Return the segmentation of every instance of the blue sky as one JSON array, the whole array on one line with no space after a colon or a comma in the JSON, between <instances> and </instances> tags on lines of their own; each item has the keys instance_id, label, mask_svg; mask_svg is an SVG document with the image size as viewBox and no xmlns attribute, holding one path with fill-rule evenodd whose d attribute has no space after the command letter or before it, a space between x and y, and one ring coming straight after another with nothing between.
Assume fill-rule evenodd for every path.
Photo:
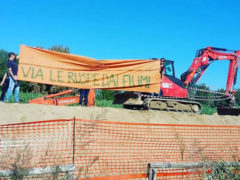
<instances>
[{"instance_id":1,"label":"blue sky","mask_svg":"<svg viewBox=\"0 0 240 180\"><path fill-rule=\"evenodd\" d=\"M189 68L195 55L196 50L209 46L219 47L231 49L240 49L240 0L132 0L74 0L70 1L56 0L43 0L39 1L21 0L0 0L0 16L1 20L0 35L0 48L18 53L20 44L36 47L41 46L48 48L54 45L59 45L68 46L72 54L82 55L99 59L148 59L154 57L164 57L175 61L176 76L178 76ZM228 66L228 61L214 62L207 70L201 79L199 83L205 83L209 86L216 88L225 88ZM240 88L240 81L238 81L236 88Z\"/></svg>"}]
</instances>

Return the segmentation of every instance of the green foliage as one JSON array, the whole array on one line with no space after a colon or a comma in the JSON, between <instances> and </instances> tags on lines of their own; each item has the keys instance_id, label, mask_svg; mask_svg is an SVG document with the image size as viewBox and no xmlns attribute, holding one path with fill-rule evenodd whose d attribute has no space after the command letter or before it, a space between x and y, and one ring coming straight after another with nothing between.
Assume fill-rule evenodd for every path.
<instances>
[{"instance_id":1,"label":"green foliage","mask_svg":"<svg viewBox=\"0 0 240 180\"><path fill-rule=\"evenodd\" d=\"M240 105L240 89L237 89L237 91L235 95L236 101L237 104Z\"/></svg>"},{"instance_id":2,"label":"green foliage","mask_svg":"<svg viewBox=\"0 0 240 180\"><path fill-rule=\"evenodd\" d=\"M4 163L0 165L1 168L8 169L10 172L10 174L0 174L0 178L3 179L10 179L6 177L8 177L9 175L12 180L23 180L24 178L24 177L28 176L29 172L31 169L29 165L32 158L32 151L30 147L31 146L26 145L22 150L15 149L8 152L8 154L2 154L1 159Z\"/></svg>"},{"instance_id":3,"label":"green foliage","mask_svg":"<svg viewBox=\"0 0 240 180\"><path fill-rule=\"evenodd\" d=\"M216 113L216 108L213 108L207 105L203 104L202 105L202 110L201 114L204 114L211 115L215 113Z\"/></svg>"},{"instance_id":4,"label":"green foliage","mask_svg":"<svg viewBox=\"0 0 240 180\"><path fill-rule=\"evenodd\" d=\"M32 92L33 88L33 83L30 83L25 81L21 81L20 83L20 87L21 91L26 92Z\"/></svg>"},{"instance_id":5,"label":"green foliage","mask_svg":"<svg viewBox=\"0 0 240 180\"><path fill-rule=\"evenodd\" d=\"M97 106L100 107L109 107L118 108L122 108L124 107L120 104L112 104L113 100L99 99L97 97L96 102Z\"/></svg>"},{"instance_id":6,"label":"green foliage","mask_svg":"<svg viewBox=\"0 0 240 180\"><path fill-rule=\"evenodd\" d=\"M118 91L106 90L97 90L96 93L97 99L99 99L112 100L113 102L114 96L114 95L118 93Z\"/></svg>"},{"instance_id":7,"label":"green foliage","mask_svg":"<svg viewBox=\"0 0 240 180\"><path fill-rule=\"evenodd\" d=\"M213 96L215 95L209 92L197 91L195 93L194 91L194 96L198 98L203 99L201 98L207 99L211 96ZM203 90L210 90L210 89L206 84L202 83L203 84L195 85L194 88L195 88ZM210 101L197 101L199 102L203 105L206 105L213 108L214 106L215 108L215 103Z\"/></svg>"},{"instance_id":8,"label":"green foliage","mask_svg":"<svg viewBox=\"0 0 240 180\"><path fill-rule=\"evenodd\" d=\"M240 179L239 172L238 162L229 164L225 163L227 162L221 161L223 162L218 162L214 164L210 167L212 169L212 173L206 178L209 180L215 179L222 180L238 180Z\"/></svg>"},{"instance_id":9,"label":"green foliage","mask_svg":"<svg viewBox=\"0 0 240 180\"><path fill-rule=\"evenodd\" d=\"M62 45L55 45L56 46L52 46L50 49L49 47L49 50L58 52L62 52L65 53L70 54L70 50L69 47L65 46L67 47L63 47Z\"/></svg>"},{"instance_id":10,"label":"green foliage","mask_svg":"<svg viewBox=\"0 0 240 180\"><path fill-rule=\"evenodd\" d=\"M28 103L29 100L44 96L45 95L40 93L26 92L20 91L19 95L20 99L21 102L24 103ZM9 101L11 103L15 102L14 101L13 96L12 96ZM0 92L1 94L1 89Z\"/></svg>"},{"instance_id":11,"label":"green foliage","mask_svg":"<svg viewBox=\"0 0 240 180\"><path fill-rule=\"evenodd\" d=\"M0 78L2 79L4 74L6 71L7 67L8 53L8 52L4 50L0 50Z\"/></svg>"},{"instance_id":12,"label":"green foliage","mask_svg":"<svg viewBox=\"0 0 240 180\"><path fill-rule=\"evenodd\" d=\"M23 103L28 103L29 100L44 96L44 95L40 93L26 92L22 92L22 90L19 94L20 99L22 102Z\"/></svg>"}]
</instances>

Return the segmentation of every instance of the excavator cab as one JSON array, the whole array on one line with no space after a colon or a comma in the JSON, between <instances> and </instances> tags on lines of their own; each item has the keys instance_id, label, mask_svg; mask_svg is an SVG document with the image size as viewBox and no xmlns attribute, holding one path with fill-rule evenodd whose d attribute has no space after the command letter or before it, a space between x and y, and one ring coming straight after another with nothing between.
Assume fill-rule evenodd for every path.
<instances>
[{"instance_id":1,"label":"excavator cab","mask_svg":"<svg viewBox=\"0 0 240 180\"><path fill-rule=\"evenodd\" d=\"M187 91L186 87L182 81L178 78L175 75L174 61L170 60L165 60L163 67L163 73L161 85L161 92L160 94L165 97L185 98L187 95Z\"/></svg>"},{"instance_id":2,"label":"excavator cab","mask_svg":"<svg viewBox=\"0 0 240 180\"><path fill-rule=\"evenodd\" d=\"M169 60L165 60L164 64L164 68L163 72L164 70L164 75L172 76L175 77L175 76L174 61Z\"/></svg>"}]
</instances>

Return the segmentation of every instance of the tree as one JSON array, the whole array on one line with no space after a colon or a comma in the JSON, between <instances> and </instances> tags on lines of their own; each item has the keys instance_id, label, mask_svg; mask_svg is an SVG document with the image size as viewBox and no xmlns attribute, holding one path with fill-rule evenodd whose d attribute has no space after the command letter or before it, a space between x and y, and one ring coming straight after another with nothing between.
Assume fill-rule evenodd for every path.
<instances>
[{"instance_id":1,"label":"tree","mask_svg":"<svg viewBox=\"0 0 240 180\"><path fill-rule=\"evenodd\" d=\"M114 99L114 95L118 93L118 91L106 90L97 90L96 93L96 95L98 99L113 100Z\"/></svg>"},{"instance_id":2,"label":"tree","mask_svg":"<svg viewBox=\"0 0 240 180\"><path fill-rule=\"evenodd\" d=\"M201 84L193 86L195 87L193 88L200 89L194 92L194 97L195 95L196 99L204 99L202 100L197 100L202 104L203 104L207 105L211 107L215 107L215 103L211 101L209 100L211 100L211 96L214 96L214 94L210 93L210 88L204 83Z\"/></svg>"},{"instance_id":3,"label":"tree","mask_svg":"<svg viewBox=\"0 0 240 180\"><path fill-rule=\"evenodd\" d=\"M237 104L240 105L240 89L237 89L237 91L235 95L236 101Z\"/></svg>"},{"instance_id":4,"label":"tree","mask_svg":"<svg viewBox=\"0 0 240 180\"><path fill-rule=\"evenodd\" d=\"M7 67L8 53L8 52L2 49L1 51L0 49L0 79L2 79L4 74L6 71Z\"/></svg>"},{"instance_id":5,"label":"tree","mask_svg":"<svg viewBox=\"0 0 240 180\"><path fill-rule=\"evenodd\" d=\"M62 52L65 53L70 54L70 50L69 47L65 46L67 47L63 47L62 45L56 45L58 46L53 46L50 48L49 49L49 50L58 52Z\"/></svg>"}]
</instances>

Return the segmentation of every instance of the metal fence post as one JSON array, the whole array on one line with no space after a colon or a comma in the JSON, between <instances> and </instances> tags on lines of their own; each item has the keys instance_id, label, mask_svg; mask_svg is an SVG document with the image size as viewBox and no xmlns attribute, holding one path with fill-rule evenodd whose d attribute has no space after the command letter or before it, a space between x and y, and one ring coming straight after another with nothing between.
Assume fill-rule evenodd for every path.
<instances>
[{"instance_id":1,"label":"metal fence post","mask_svg":"<svg viewBox=\"0 0 240 180\"><path fill-rule=\"evenodd\" d=\"M148 166L148 173L149 177L148 175L148 180L156 180L156 175L157 177L156 170L156 169L151 166L151 163L149 163Z\"/></svg>"}]
</instances>

